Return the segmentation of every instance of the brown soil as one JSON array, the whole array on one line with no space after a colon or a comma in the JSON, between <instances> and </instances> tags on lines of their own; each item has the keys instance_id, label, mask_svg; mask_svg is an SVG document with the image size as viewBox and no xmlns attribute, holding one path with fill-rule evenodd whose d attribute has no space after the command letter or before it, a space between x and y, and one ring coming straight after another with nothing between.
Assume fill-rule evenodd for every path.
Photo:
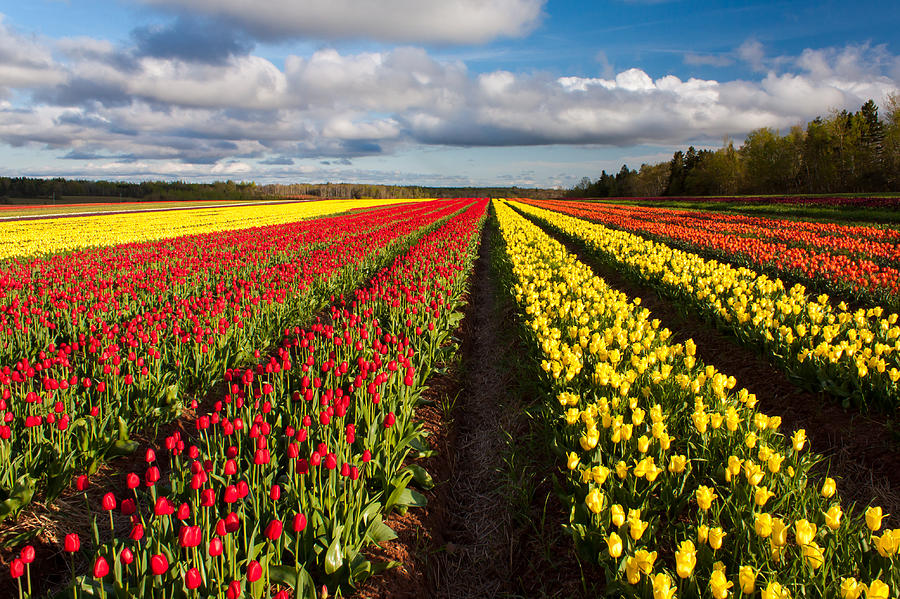
<instances>
[{"instance_id":1,"label":"brown soil","mask_svg":"<svg viewBox=\"0 0 900 599\"><path fill-rule=\"evenodd\" d=\"M760 410L768 414L780 416L783 421L782 430L787 433L800 428L805 429L813 450L828 458L822 468L838 480L838 488L844 499L862 506L868 504L881 505L895 523L900 520L900 438L888 425L888 417L875 414L867 416L855 410L841 408L838 400L824 393L813 393L794 384L780 368L752 348L741 345L734 337L718 329L696 313L678 310L672 301L652 287L616 271L584 251L582 247L539 223L535 223L561 242L610 285L632 297L640 297L642 304L671 331L676 342L691 338L697 343L697 354L703 361L736 378L739 384L758 396Z\"/></svg>"}]
</instances>

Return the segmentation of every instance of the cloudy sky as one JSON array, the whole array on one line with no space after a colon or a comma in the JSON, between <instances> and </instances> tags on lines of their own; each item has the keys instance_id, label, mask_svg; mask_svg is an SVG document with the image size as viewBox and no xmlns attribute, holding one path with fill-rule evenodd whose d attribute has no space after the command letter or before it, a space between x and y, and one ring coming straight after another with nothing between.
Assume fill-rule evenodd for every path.
<instances>
[{"instance_id":1,"label":"cloudy sky","mask_svg":"<svg viewBox=\"0 0 900 599\"><path fill-rule=\"evenodd\" d=\"M57 176L116 179L254 180L260 182L347 181L441 185L569 186L585 175L667 159L677 146L716 146L725 135L740 141L748 131L763 126L786 128L837 108L857 109L869 97L879 103L900 84L900 4L895 0L751 2L701 0L134 0L3 0L0 4L0 175Z\"/></svg>"}]
</instances>

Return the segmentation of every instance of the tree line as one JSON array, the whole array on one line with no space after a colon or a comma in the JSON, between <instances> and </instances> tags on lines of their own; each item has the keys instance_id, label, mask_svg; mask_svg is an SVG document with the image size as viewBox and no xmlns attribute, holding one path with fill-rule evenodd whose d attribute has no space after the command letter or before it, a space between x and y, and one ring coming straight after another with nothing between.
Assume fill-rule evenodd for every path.
<instances>
[{"instance_id":1,"label":"tree line","mask_svg":"<svg viewBox=\"0 0 900 599\"><path fill-rule=\"evenodd\" d=\"M766 127L752 131L737 149L729 139L717 150L696 149L692 146L685 151L676 151L670 161L654 164L642 164L639 170L633 170L624 165L614 176L603 171L597 181L585 176L567 195L575 197L625 197L784 194L871 193L900 190L900 94L891 94L885 102L884 118L880 117L877 105L870 99L857 112L833 111L828 117L817 117L803 126L793 126L786 133Z\"/></svg>"},{"instance_id":2,"label":"tree line","mask_svg":"<svg viewBox=\"0 0 900 599\"><path fill-rule=\"evenodd\" d=\"M559 190L506 187L432 187L362 184L355 183L285 184L258 185L252 182L223 181L211 183L168 182L164 181L132 182L76 180L57 178L0 177L0 204L72 203L90 201L96 202L121 200L136 201L197 200L237 200L295 198L372 198L379 199L449 197L529 197L538 199L560 196Z\"/></svg>"}]
</instances>

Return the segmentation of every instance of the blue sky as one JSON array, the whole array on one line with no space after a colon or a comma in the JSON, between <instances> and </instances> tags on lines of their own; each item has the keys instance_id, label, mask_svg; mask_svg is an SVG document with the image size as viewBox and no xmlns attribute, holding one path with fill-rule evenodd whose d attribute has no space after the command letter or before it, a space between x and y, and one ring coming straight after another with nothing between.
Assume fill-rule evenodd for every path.
<instances>
[{"instance_id":1,"label":"blue sky","mask_svg":"<svg viewBox=\"0 0 900 599\"><path fill-rule=\"evenodd\" d=\"M7 0L0 4L0 174L120 179L255 180L259 182L347 181L439 185L569 186L583 177L665 159L685 145L716 146L726 135L739 141L756 127L786 128L837 108L857 109L869 97L880 103L900 86L900 9L897 2L763 2L510 0L150 0Z\"/></svg>"}]
</instances>

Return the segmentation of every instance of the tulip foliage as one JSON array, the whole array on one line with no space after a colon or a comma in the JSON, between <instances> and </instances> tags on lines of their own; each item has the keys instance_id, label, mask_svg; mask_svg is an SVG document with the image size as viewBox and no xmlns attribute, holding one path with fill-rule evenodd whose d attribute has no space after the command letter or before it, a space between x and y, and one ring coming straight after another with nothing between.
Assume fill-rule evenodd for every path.
<instances>
[{"instance_id":1,"label":"tulip foliage","mask_svg":"<svg viewBox=\"0 0 900 599\"><path fill-rule=\"evenodd\" d=\"M92 472L108 457L134 450L130 432L156 426L179 415L187 405L197 406L190 393L203 393L230 366L249 363L288 326L309 318L335 290L351 288L424 231L462 208L466 202L437 201L293 223L190 236L162 242L116 246L6 264L0 275L0 478L0 521L29 502L37 490L51 500L68 485L75 471Z\"/></svg>"},{"instance_id":2,"label":"tulip foliage","mask_svg":"<svg viewBox=\"0 0 900 599\"><path fill-rule=\"evenodd\" d=\"M799 283L788 289L781 279L773 279L744 267L738 268L629 233L535 206L516 203L519 209L587 247L591 252L615 268L623 270L663 291L677 302L704 315L745 342L780 357L780 364L789 374L813 388L823 390L849 403L894 412L900 395L900 325L897 313L888 314L880 307L852 310L842 302L835 306L824 293L813 299Z\"/></svg>"},{"instance_id":3,"label":"tulip foliage","mask_svg":"<svg viewBox=\"0 0 900 599\"><path fill-rule=\"evenodd\" d=\"M900 588L899 548L900 530L883 529L881 508L854 509L841 503L835 481L809 472L821 458L811 452L802 428L788 437L780 431L781 420L758 411L755 395L737 387L737 380L698 359L693 341L676 344L647 310L608 285L552 238L503 202L496 206L512 288L527 331L537 349L550 393L545 409L567 480L571 532L584 556L607 569L608 594L635 597L727 597L760 593L764 598L809 597L885 597Z\"/></svg>"},{"instance_id":4,"label":"tulip foliage","mask_svg":"<svg viewBox=\"0 0 900 599\"><path fill-rule=\"evenodd\" d=\"M127 476L130 492L120 498L110 494L97 508L95 544L100 542L99 528L111 526L113 539L96 550L94 572L76 579L72 590L79 595L129 597L269 597L272 590L292 588L301 597L313 597L323 584L332 592L344 590L390 564L374 564L364 557L360 549L396 536L381 518L389 511L424 505L425 498L418 490L433 485L429 474L409 460L427 453L423 430L413 417L426 381L450 332L462 317L458 311L477 245L487 201L453 202L448 210L460 211L426 234L349 297L337 299L312 325L284 327L280 344L253 367L225 365L226 394L196 420L196 434L189 438L176 433L166 440L164 453L147 452L147 471ZM131 520L126 530L102 513L116 509Z\"/></svg>"}]
</instances>

